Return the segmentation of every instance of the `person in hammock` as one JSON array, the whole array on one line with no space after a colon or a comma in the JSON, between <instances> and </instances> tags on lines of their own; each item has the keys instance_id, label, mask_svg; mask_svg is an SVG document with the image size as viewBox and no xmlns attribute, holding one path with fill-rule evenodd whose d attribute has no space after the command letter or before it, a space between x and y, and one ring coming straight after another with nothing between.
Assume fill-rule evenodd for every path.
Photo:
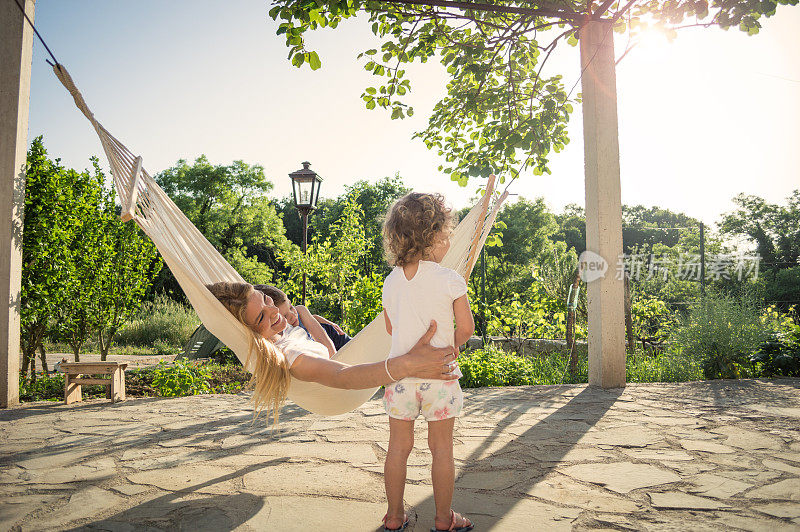
<instances>
[{"instance_id":1,"label":"person in hammock","mask_svg":"<svg viewBox=\"0 0 800 532\"><path fill-rule=\"evenodd\" d=\"M287 395L291 376L303 381L316 382L330 387L344 389L367 389L391 383L400 378L413 377L429 379L452 380L458 378L453 372L456 354L453 346L434 348L429 343L436 331L436 323L432 321L428 330L406 354L386 361L366 364L350 365L330 359L330 352L324 345L309 338L308 334L317 337L325 334L318 323L303 306L299 316L308 329L308 333L301 328L289 325L271 298L247 283L219 282L207 286L210 292L244 325L249 333L249 349L246 367L252 367L253 399L257 413L265 408L272 409L276 423L279 409Z\"/></svg>"},{"instance_id":2,"label":"person in hammock","mask_svg":"<svg viewBox=\"0 0 800 532\"><path fill-rule=\"evenodd\" d=\"M301 308L293 305L284 292L275 286L263 284L254 285L255 289L272 298L273 302L290 326L299 326L308 331L303 321L299 318L299 313L302 312ZM339 325L319 315L311 314L311 316L321 327L324 331L325 335L318 338L314 337L313 339L321 343L330 349L331 345L336 353L353 338L343 331Z\"/></svg>"}]
</instances>

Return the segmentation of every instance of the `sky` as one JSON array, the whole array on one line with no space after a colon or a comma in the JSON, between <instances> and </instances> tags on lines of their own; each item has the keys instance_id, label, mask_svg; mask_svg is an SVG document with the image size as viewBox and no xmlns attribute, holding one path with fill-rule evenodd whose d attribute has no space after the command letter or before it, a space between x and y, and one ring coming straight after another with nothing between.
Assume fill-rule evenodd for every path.
<instances>
[{"instance_id":1,"label":"sky","mask_svg":"<svg viewBox=\"0 0 800 532\"><path fill-rule=\"evenodd\" d=\"M204 153L213 164L229 164L236 159L262 166L275 187L271 195L280 198L290 193L289 173L300 168L304 160L323 178L321 197L337 197L349 183L399 174L406 185L418 190L442 192L454 207L465 207L475 196L477 181L463 189L436 169L444 161L412 135L424 129L434 104L444 96L447 75L437 62L405 68L413 86L409 102L416 109L413 118L392 121L386 112L366 110L359 94L375 81L356 54L378 44L363 17L347 21L337 28L308 33L307 42L322 58L321 70L291 67L283 37L275 34L277 24L268 17L269 2L246 0L189 0L118 2L95 0L37 0L35 24L60 63L66 66L98 120L133 152L141 156L151 176L184 159L191 161ZM782 204L800 182L800 7L779 6L776 16L763 21L762 32L752 38L737 30L685 29L672 44L654 37L633 49L618 65L617 77L622 203L681 211L711 225L736 207L730 200L741 192ZM103 154L98 138L46 64L47 53L38 41L34 44L28 140L42 134L50 156L77 170L90 167L89 156ZM579 104L569 123L571 142L563 152L551 155L551 176L522 175L509 191L529 199L542 197L555 213L569 203L584 204L582 125ZM564 44L554 52L548 70L563 74L568 90L580 77L578 49ZM627 36L615 36L617 57L625 48Z\"/></svg>"}]
</instances>

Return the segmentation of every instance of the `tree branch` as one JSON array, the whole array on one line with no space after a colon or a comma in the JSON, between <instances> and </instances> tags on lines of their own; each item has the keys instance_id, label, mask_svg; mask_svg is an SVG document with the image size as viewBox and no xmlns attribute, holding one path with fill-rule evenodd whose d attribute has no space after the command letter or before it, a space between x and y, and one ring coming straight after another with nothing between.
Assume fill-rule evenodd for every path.
<instances>
[{"instance_id":1,"label":"tree branch","mask_svg":"<svg viewBox=\"0 0 800 532\"><path fill-rule=\"evenodd\" d=\"M564 12L559 10L522 8L513 6L497 5L467 2L455 0L386 0L386 3L396 3L410 5L422 5L442 7L451 7L466 10L470 10L497 13L508 13L521 14L545 17L553 17L571 20L580 20L582 16L574 13Z\"/></svg>"}]
</instances>

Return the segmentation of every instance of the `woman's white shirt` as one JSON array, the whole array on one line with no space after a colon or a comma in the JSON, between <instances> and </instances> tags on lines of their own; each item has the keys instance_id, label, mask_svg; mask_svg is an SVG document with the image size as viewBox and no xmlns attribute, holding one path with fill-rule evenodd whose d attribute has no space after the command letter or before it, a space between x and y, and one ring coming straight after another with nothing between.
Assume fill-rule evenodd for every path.
<instances>
[{"instance_id":1,"label":"woman's white shirt","mask_svg":"<svg viewBox=\"0 0 800 532\"><path fill-rule=\"evenodd\" d=\"M311 339L306 330L298 326L292 326L287 324L287 326L278 338L274 341L274 345L283 353L290 367L292 366L297 357L301 354L323 358L329 358L329 353L327 348L322 344Z\"/></svg>"}]
</instances>

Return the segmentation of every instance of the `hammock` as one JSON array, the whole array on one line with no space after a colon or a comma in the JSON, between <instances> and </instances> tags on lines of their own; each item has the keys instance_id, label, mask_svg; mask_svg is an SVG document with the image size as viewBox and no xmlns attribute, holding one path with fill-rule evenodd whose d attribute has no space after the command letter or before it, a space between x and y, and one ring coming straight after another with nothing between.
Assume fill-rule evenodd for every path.
<instances>
[{"instance_id":1,"label":"hammock","mask_svg":"<svg viewBox=\"0 0 800 532\"><path fill-rule=\"evenodd\" d=\"M95 118L65 68L57 62L53 67L55 74L72 96L77 106L95 128L109 163L114 183L122 208L121 217L123 221L133 220L153 241L206 328L232 350L242 363L246 363L248 352L248 336L245 328L204 286L216 282L246 282L241 277L170 199L143 167L141 156L137 157L107 131ZM441 263L468 278L507 192L500 196L489 211L495 182L492 175L485 194L458 225L451 237L451 247ZM293 402L310 412L329 416L349 412L370 399L378 389L348 390L336 389L292 378L288 395ZM383 318L379 315L335 355L333 359L349 364L382 362L390 352L391 338L386 332Z\"/></svg>"}]
</instances>

